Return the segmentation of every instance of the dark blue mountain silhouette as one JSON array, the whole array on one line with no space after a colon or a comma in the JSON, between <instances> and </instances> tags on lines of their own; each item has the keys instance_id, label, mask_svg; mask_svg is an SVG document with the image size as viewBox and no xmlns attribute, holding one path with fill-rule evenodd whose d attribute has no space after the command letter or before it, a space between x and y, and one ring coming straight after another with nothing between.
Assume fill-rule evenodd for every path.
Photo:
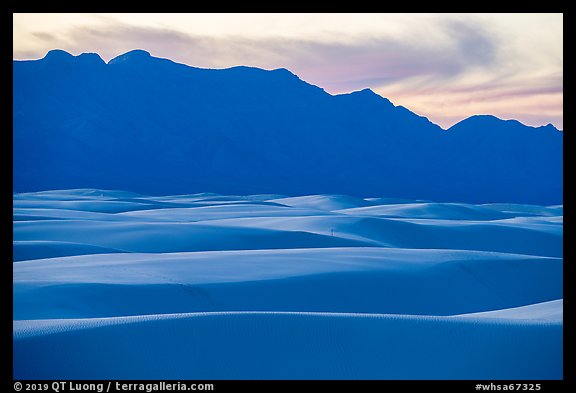
<instances>
[{"instance_id":1,"label":"dark blue mountain silhouette","mask_svg":"<svg viewBox=\"0 0 576 393\"><path fill-rule=\"evenodd\" d=\"M151 194L186 193L206 191L228 194L278 193L290 195L333 193L363 196L388 196L446 201L491 202L499 201L550 204L562 203L562 133L550 125L536 128L490 116L473 116L446 130L367 89L349 94L333 95L303 81L286 69L268 71L250 67L235 67L227 69L200 69L153 57L141 50L129 52L106 63L96 54L72 55L56 49L37 61L14 61L14 192L67 188L92 188L119 189Z\"/></svg>"}]
</instances>

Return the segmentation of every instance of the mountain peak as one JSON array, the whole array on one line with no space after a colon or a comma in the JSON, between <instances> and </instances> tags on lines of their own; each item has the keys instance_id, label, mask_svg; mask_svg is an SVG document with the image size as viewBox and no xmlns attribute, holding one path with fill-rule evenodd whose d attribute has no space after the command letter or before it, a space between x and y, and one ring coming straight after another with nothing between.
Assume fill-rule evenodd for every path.
<instances>
[{"instance_id":1,"label":"mountain peak","mask_svg":"<svg viewBox=\"0 0 576 393\"><path fill-rule=\"evenodd\" d=\"M152 57L150 53L144 50L138 49L130 51L116 57L110 60L108 64L116 64L121 63L126 61L130 61L148 59Z\"/></svg>"},{"instance_id":2,"label":"mountain peak","mask_svg":"<svg viewBox=\"0 0 576 393\"><path fill-rule=\"evenodd\" d=\"M466 129L472 129L481 128L486 130L485 132L489 131L493 127L498 127L502 126L519 128L522 127L528 127L528 129L534 129L556 131L560 131L550 123L544 126L535 127L526 125L517 120L513 119L505 120L490 114L480 114L478 115L474 115L462 120L449 128L449 130Z\"/></svg>"},{"instance_id":3,"label":"mountain peak","mask_svg":"<svg viewBox=\"0 0 576 393\"><path fill-rule=\"evenodd\" d=\"M553 125L554 124L549 123L543 126L537 127L540 129L547 130L551 130L559 132L561 132L562 131Z\"/></svg>"},{"instance_id":4,"label":"mountain peak","mask_svg":"<svg viewBox=\"0 0 576 393\"><path fill-rule=\"evenodd\" d=\"M66 51L59 49L55 49L48 52L42 60L45 60L51 63L61 64L68 63L95 64L101 65L105 64L104 60L96 53L83 53L77 56L74 55Z\"/></svg>"},{"instance_id":5,"label":"mountain peak","mask_svg":"<svg viewBox=\"0 0 576 393\"><path fill-rule=\"evenodd\" d=\"M68 52L65 51L60 49L53 49L55 50L51 50L45 55L44 59L52 61L66 61L74 58L74 56Z\"/></svg>"},{"instance_id":6,"label":"mountain peak","mask_svg":"<svg viewBox=\"0 0 576 393\"><path fill-rule=\"evenodd\" d=\"M105 63L103 59L96 53L83 53L75 57L80 62L91 64L105 65Z\"/></svg>"},{"instance_id":7,"label":"mountain peak","mask_svg":"<svg viewBox=\"0 0 576 393\"><path fill-rule=\"evenodd\" d=\"M507 126L523 126L523 124L516 120L505 120L490 114L479 114L470 116L462 120L448 129L450 130L454 129L458 129L473 128L480 127L488 131L493 127L504 125Z\"/></svg>"},{"instance_id":8,"label":"mountain peak","mask_svg":"<svg viewBox=\"0 0 576 393\"><path fill-rule=\"evenodd\" d=\"M287 75L293 77L297 77L297 75L296 75L292 72L286 68L282 68L278 68L271 71L274 72L278 74L282 74Z\"/></svg>"},{"instance_id":9,"label":"mountain peak","mask_svg":"<svg viewBox=\"0 0 576 393\"><path fill-rule=\"evenodd\" d=\"M502 119L490 114L476 114L462 120L461 123L464 122L504 122L507 120Z\"/></svg>"},{"instance_id":10,"label":"mountain peak","mask_svg":"<svg viewBox=\"0 0 576 393\"><path fill-rule=\"evenodd\" d=\"M378 97L378 94L374 92L374 91L369 88L365 88L356 92L358 93L370 95L377 95Z\"/></svg>"},{"instance_id":11,"label":"mountain peak","mask_svg":"<svg viewBox=\"0 0 576 393\"><path fill-rule=\"evenodd\" d=\"M376 93L369 88L366 88L361 90L352 92L347 94L341 94L337 96L346 96L364 100L364 101L369 100L369 102L377 102L381 105L383 103L388 106L394 107L394 104L388 99Z\"/></svg>"}]
</instances>

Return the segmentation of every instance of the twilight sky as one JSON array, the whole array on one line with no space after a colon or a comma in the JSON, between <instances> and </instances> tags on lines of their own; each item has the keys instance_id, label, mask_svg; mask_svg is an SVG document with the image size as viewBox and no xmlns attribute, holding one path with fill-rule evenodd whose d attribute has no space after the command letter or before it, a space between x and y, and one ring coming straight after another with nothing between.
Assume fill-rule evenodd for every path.
<instances>
[{"instance_id":1,"label":"twilight sky","mask_svg":"<svg viewBox=\"0 0 576 393\"><path fill-rule=\"evenodd\" d=\"M285 67L306 81L319 86L333 94L350 92L368 87L398 105L402 105L446 128L472 114L492 114L505 119L513 118L534 126L550 123L563 129L563 14L328 14L313 14L13 14L13 59L39 59L50 49L63 49L75 55L85 52L97 52L105 61L133 49L145 49L154 56L167 58L196 67L217 68L246 65L270 69Z\"/></svg>"}]
</instances>

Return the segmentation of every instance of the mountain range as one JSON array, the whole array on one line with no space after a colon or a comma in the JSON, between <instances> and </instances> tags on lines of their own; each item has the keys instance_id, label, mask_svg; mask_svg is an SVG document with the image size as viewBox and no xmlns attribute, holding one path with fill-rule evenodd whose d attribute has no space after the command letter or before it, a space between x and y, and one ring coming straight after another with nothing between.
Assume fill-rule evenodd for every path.
<instances>
[{"instance_id":1,"label":"mountain range","mask_svg":"<svg viewBox=\"0 0 576 393\"><path fill-rule=\"evenodd\" d=\"M346 194L367 197L378 196L478 203L509 202L552 205L562 203L563 155L563 133L553 126L531 127L514 120L502 120L490 115L476 115L463 120L447 130L367 89L347 94L332 95L304 81L286 69L267 70L242 66L225 69L202 69L151 56L147 51L133 50L105 63L98 54L86 53L76 56L60 50L52 50L41 60L13 61L13 192L79 188L121 189L152 195L209 192L238 195L269 193L289 195Z\"/></svg>"}]
</instances>

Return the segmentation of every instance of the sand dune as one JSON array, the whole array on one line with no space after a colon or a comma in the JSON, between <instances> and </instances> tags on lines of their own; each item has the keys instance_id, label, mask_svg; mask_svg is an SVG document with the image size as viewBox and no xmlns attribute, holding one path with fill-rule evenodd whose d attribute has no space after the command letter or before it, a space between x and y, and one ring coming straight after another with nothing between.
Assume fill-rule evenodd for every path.
<instances>
[{"instance_id":1,"label":"sand dune","mask_svg":"<svg viewBox=\"0 0 576 393\"><path fill-rule=\"evenodd\" d=\"M57 241L13 241L13 262L50 258L69 256L119 253L126 252L123 250L96 246L87 244Z\"/></svg>"},{"instance_id":2,"label":"sand dune","mask_svg":"<svg viewBox=\"0 0 576 393\"><path fill-rule=\"evenodd\" d=\"M242 218L207 221L203 224L223 228L263 228L289 232L300 231L360 241L373 246L400 248L446 249L478 250L548 256L562 256L562 227L553 222L530 222L499 220L489 221L412 219L393 219L378 217L354 216L346 214L325 216Z\"/></svg>"},{"instance_id":3,"label":"sand dune","mask_svg":"<svg viewBox=\"0 0 576 393\"><path fill-rule=\"evenodd\" d=\"M548 217L511 218L502 220L451 220L372 217L306 209L255 205L227 205L196 208L160 209L137 211L119 214L88 213L85 217L65 211L59 218L55 217L59 211L50 211L50 218L43 208L37 214L31 209L26 209L31 221L24 221L27 217L18 212L18 220L14 222L14 239L24 241L51 241L72 242L136 252L170 252L327 247L374 247L475 250L562 257L562 226Z\"/></svg>"},{"instance_id":4,"label":"sand dune","mask_svg":"<svg viewBox=\"0 0 576 393\"><path fill-rule=\"evenodd\" d=\"M160 315L82 320L75 319L14 322L14 378L19 379L191 379L506 379L533 380L562 378L562 324L555 322L517 320L493 320L480 318L424 317L393 315L307 313L244 313L207 313Z\"/></svg>"},{"instance_id":5,"label":"sand dune","mask_svg":"<svg viewBox=\"0 0 576 393\"><path fill-rule=\"evenodd\" d=\"M121 191L81 189L14 195L14 379L59 379L509 379L562 379L562 248L563 234L562 207L509 204L480 205L323 195L288 197L277 195L229 196L210 193L150 197Z\"/></svg>"},{"instance_id":6,"label":"sand dune","mask_svg":"<svg viewBox=\"0 0 576 393\"><path fill-rule=\"evenodd\" d=\"M294 208L277 205L268 205L251 203L239 204L231 204L205 206L201 207L132 211L120 214L123 216L142 218L148 220L171 221L176 221L189 222L233 218L256 217L260 218L265 217L301 216L322 215L327 215L331 212L320 212L314 209L298 208Z\"/></svg>"},{"instance_id":7,"label":"sand dune","mask_svg":"<svg viewBox=\"0 0 576 393\"><path fill-rule=\"evenodd\" d=\"M479 206L467 204L443 203L408 203L404 204L391 204L338 210L339 212L348 214L359 215L412 218L434 218L464 220L493 220L514 217L509 213L505 213L501 211L489 209Z\"/></svg>"},{"instance_id":8,"label":"sand dune","mask_svg":"<svg viewBox=\"0 0 576 393\"><path fill-rule=\"evenodd\" d=\"M354 208L374 205L371 201L364 199L342 195L308 195L310 196L292 197L288 198L274 199L273 201L287 206L305 208L312 208L314 209L330 211L349 208Z\"/></svg>"},{"instance_id":9,"label":"sand dune","mask_svg":"<svg viewBox=\"0 0 576 393\"><path fill-rule=\"evenodd\" d=\"M532 320L537 320L561 323L563 319L563 299L551 301L519 307L486 312L465 314L457 316L460 317L479 318L477 317L488 318L517 319Z\"/></svg>"},{"instance_id":10,"label":"sand dune","mask_svg":"<svg viewBox=\"0 0 576 393\"><path fill-rule=\"evenodd\" d=\"M21 262L14 266L15 319L58 318L65 316L78 318L201 311L301 311L354 312L426 315L449 315L514 307L562 298L562 264L560 259L467 251L418 250L375 248L328 248L311 249L177 253L173 254L134 254L94 255Z\"/></svg>"}]
</instances>

